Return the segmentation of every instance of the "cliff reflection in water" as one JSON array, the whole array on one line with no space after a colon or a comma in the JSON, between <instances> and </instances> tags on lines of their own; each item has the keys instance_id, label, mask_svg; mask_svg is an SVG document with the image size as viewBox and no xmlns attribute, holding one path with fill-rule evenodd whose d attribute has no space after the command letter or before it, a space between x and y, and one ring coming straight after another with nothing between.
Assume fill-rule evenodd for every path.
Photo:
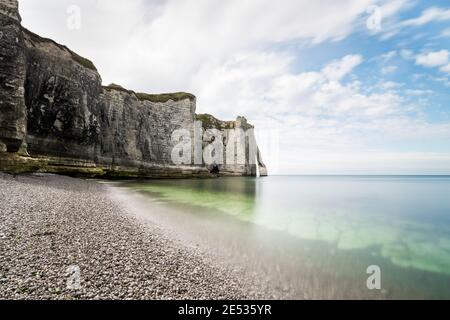
<instances>
[{"instance_id":1,"label":"cliff reflection in water","mask_svg":"<svg viewBox=\"0 0 450 320\"><path fill-rule=\"evenodd\" d=\"M178 215L174 221L183 221L183 233L194 232L218 253L222 253L234 262L244 262L259 272L265 272L270 280L296 297L307 292L306 297L385 297L407 298L438 297L450 298L450 200L447 196L450 192L450 178L446 177L269 177L264 179L246 178L230 178L207 180L156 181L128 184L134 190L141 191L166 205L177 209ZM368 292L365 286L366 270L369 265L379 265L383 272L383 292ZM337 293L338 288L347 288L342 292Z\"/></svg>"},{"instance_id":2,"label":"cliff reflection in water","mask_svg":"<svg viewBox=\"0 0 450 320\"><path fill-rule=\"evenodd\" d=\"M224 178L220 179L201 179L161 180L157 180L146 183L132 184L129 185L137 190L146 192L156 197L173 205L179 204L190 205L194 212L198 209L198 212L204 212L204 209L213 209L207 213L223 213L235 216L242 220L246 220L251 221L256 207L258 183L256 178Z\"/></svg>"}]
</instances>

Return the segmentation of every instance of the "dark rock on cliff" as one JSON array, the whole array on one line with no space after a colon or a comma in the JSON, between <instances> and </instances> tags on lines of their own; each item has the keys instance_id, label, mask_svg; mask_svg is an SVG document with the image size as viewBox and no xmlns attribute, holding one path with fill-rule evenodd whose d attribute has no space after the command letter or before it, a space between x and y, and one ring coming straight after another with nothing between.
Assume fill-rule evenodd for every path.
<instances>
[{"instance_id":1,"label":"dark rock on cliff","mask_svg":"<svg viewBox=\"0 0 450 320\"><path fill-rule=\"evenodd\" d=\"M241 116L235 121L222 122L209 115L195 115L196 97L188 93L154 94L137 93L114 84L104 87L101 78L92 62L76 54L66 47L32 33L21 26L16 0L0 0L0 170L20 172L36 170L78 175L125 177L176 177L209 176L211 171L207 163L195 161L192 155L192 164L175 165L171 159L172 151L176 143L170 137L176 129L186 129L194 136L196 121L203 121L203 130L216 129L223 135L224 151L229 140L229 129L241 128L245 130L254 128ZM250 156L251 142L255 139L251 131L246 146L247 157L243 163L237 164L232 163L214 164L215 172L226 175L255 175L258 166L263 176L267 172L257 149L256 161ZM199 143L204 147L214 139L207 135Z\"/></svg>"}]
</instances>

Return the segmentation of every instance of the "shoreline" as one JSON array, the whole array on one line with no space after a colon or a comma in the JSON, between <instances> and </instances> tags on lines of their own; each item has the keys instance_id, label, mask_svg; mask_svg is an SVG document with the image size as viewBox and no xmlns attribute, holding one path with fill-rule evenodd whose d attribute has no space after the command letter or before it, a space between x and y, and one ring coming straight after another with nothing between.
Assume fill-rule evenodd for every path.
<instances>
[{"instance_id":1,"label":"shoreline","mask_svg":"<svg viewBox=\"0 0 450 320\"><path fill-rule=\"evenodd\" d=\"M173 239L170 234L159 226L143 222L131 212L127 212L123 205L111 198L107 186L97 182L55 175L27 175L14 177L8 174L0 173L0 273L0 299L192 299L259 299L268 297L257 283L245 278L238 269L232 269L203 255L201 251ZM79 286L73 287L74 275L70 273L73 268L79 268Z\"/></svg>"}]
</instances>

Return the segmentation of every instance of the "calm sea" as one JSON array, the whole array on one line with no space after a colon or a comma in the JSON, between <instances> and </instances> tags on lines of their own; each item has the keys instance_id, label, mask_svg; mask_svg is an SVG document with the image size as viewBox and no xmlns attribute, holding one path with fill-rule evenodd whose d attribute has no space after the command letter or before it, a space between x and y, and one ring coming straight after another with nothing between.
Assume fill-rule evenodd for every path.
<instances>
[{"instance_id":1,"label":"calm sea","mask_svg":"<svg viewBox=\"0 0 450 320\"><path fill-rule=\"evenodd\" d=\"M205 180L166 180L131 182L122 185L127 188L144 195L152 202L148 214L157 222L173 227L174 233L211 252L230 264L243 265L252 273L258 275L271 286L293 298L378 298L382 299L439 298L450 299L450 177L444 176L273 176L265 178L225 178ZM366 282L372 274L371 285L380 283L381 289L369 289Z\"/></svg>"}]
</instances>

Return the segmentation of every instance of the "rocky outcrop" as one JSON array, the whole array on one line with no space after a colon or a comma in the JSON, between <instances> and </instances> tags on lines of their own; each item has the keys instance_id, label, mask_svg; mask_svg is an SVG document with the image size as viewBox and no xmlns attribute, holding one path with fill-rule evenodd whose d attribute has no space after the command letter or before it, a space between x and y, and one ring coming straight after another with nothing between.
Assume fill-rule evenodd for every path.
<instances>
[{"instance_id":1,"label":"rocky outcrop","mask_svg":"<svg viewBox=\"0 0 450 320\"><path fill-rule=\"evenodd\" d=\"M196 115L196 97L187 93L178 93L153 95L133 92L116 85L102 86L102 80L93 63L52 40L39 37L21 26L16 0L0 0L0 170L16 172L39 171L96 176L125 177L176 177L209 176L211 172L226 175L255 175L258 170L263 176L267 173L257 146L254 160L251 152L255 147L253 129L244 118L239 117L236 121L226 122L220 121L209 115ZM172 140L173 132L180 129L188 130L194 136L199 134L197 121L202 121L200 146L205 147L219 137L207 135L208 129L216 129L223 141L224 163L209 163L192 153L192 163L175 164L172 158L173 149L179 141ZM245 144L246 160L236 163L227 162L226 151L230 141L229 130L236 129L248 130Z\"/></svg>"}]
</instances>

